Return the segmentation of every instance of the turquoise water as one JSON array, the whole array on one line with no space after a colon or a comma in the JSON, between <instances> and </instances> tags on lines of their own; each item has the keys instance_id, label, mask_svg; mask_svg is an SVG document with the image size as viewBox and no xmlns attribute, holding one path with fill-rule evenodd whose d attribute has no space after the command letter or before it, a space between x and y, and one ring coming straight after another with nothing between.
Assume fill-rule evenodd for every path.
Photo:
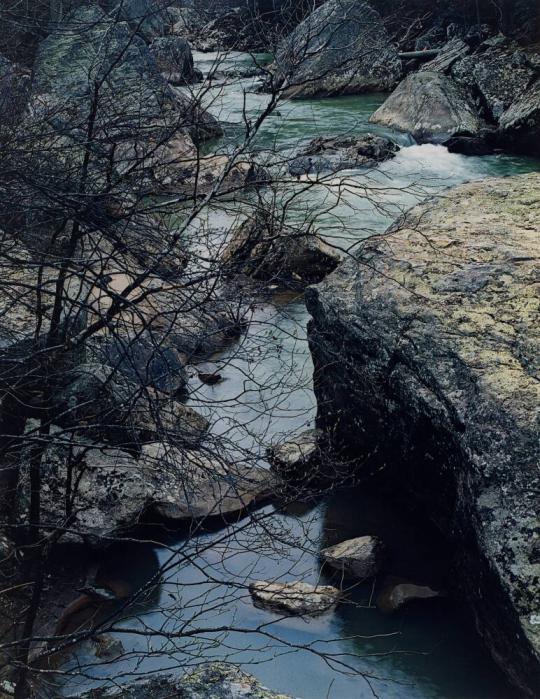
<instances>
[{"instance_id":1,"label":"turquoise water","mask_svg":"<svg viewBox=\"0 0 540 699\"><path fill-rule=\"evenodd\" d=\"M147 546L146 555L118 562L118 576L151 579L161 564L168 571L135 617L126 619L124 629L156 631L153 639L137 633L122 634L123 646L133 654L117 663L87 668L91 681L135 671L141 675L162 669L183 670L205 659L223 658L242 665L271 688L305 699L359 699L376 696L386 699L512 699L515 695L481 646L468 610L450 596L407 608L394 616L385 616L373 606L374 589L371 581L348 590L347 599L332 613L312 620L286 619L253 606L246 585L253 579L327 581L317 554L322 546L355 536L378 533L391 549L385 573L446 589L455 572L448 566L451 554L441 536L402 504L363 487L335 493L318 502L266 506L224 530L198 532L198 536L170 533L161 547ZM278 176L273 188L259 195L267 202L273 198L293 221L308 221L347 254L365 237L382 230L401 212L423 198L442 192L446 187L473 179L514 174L540 168L536 161L505 155L467 158L449 153L443 146L415 145L404 135L392 134L403 147L395 159L374 170L355 170L321 179L293 182L281 175L285 158L314 136L373 131L389 134L368 124L369 117L384 98L380 94L327 100L287 102L262 127L252 146ZM242 340L214 359L226 381L213 387L202 384L193 371L190 403L210 418L212 434L220 437L232 458L264 462L267 445L314 424L316 406L312 388L312 363L306 340L307 315L302 298L289 295L253 305L251 323ZM255 119L269 99L255 92L256 80L234 80L224 88L213 88L204 95L210 110L228 126L221 149L230 151L240 140L245 120ZM225 202L208 213L207 222L225 227L236 217L235 204ZM249 55L229 55L227 68L251 65ZM206 71L217 63L218 55L195 55L195 60ZM92 663L88 656L79 655L79 661ZM107 563L114 566L114 552Z\"/></svg>"}]
</instances>

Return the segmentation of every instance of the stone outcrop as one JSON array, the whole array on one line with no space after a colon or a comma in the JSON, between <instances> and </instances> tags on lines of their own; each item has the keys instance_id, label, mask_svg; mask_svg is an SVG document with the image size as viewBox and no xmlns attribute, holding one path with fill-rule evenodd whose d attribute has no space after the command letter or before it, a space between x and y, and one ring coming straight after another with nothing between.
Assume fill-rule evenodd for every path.
<instances>
[{"instance_id":1,"label":"stone outcrop","mask_svg":"<svg viewBox=\"0 0 540 699\"><path fill-rule=\"evenodd\" d=\"M276 54L275 63L274 83L281 87L285 96L289 98L354 94L392 89L401 76L402 68L396 49L392 44L379 15L368 3L354 0L328 0L300 23L295 29L280 45Z\"/></svg>"},{"instance_id":2,"label":"stone outcrop","mask_svg":"<svg viewBox=\"0 0 540 699\"><path fill-rule=\"evenodd\" d=\"M408 133L419 143L431 142L444 143L457 134L470 136L478 134L486 125L478 115L474 104L466 91L442 73L425 71L409 75L373 115L370 122Z\"/></svg>"},{"instance_id":3,"label":"stone outcrop","mask_svg":"<svg viewBox=\"0 0 540 699\"><path fill-rule=\"evenodd\" d=\"M271 283L282 287L296 289L320 281L337 267L341 259L338 250L326 243L312 231L292 228L285 225L270 213L260 211L253 218L249 218L234 231L231 239L223 254L225 272L230 275L242 274L260 282Z\"/></svg>"},{"instance_id":4,"label":"stone outcrop","mask_svg":"<svg viewBox=\"0 0 540 699\"><path fill-rule=\"evenodd\" d=\"M58 432L57 439L51 438L41 458L41 468L44 484L41 500L41 525L48 533L59 527L63 529L61 543L85 543L98 546L110 542L110 538L124 535L141 521L142 517L155 521L169 520L178 523L210 517L224 517L240 513L256 501L269 496L275 488L275 481L267 470L242 464L232 464L210 452L182 450L162 442L144 444L138 458L117 448L70 437L68 433ZM25 522L28 511L30 447L22 458L20 468L18 510L20 523ZM26 440L31 446L33 438L31 422ZM66 497L71 482L71 498Z\"/></svg>"},{"instance_id":5,"label":"stone outcrop","mask_svg":"<svg viewBox=\"0 0 540 699\"><path fill-rule=\"evenodd\" d=\"M302 582L283 583L260 581L250 583L249 589L254 602L258 606L294 616L316 616L333 610L339 601L341 594L340 590L332 586L316 586Z\"/></svg>"},{"instance_id":6,"label":"stone outcrop","mask_svg":"<svg viewBox=\"0 0 540 699\"><path fill-rule=\"evenodd\" d=\"M314 173L318 174L326 172L335 173L341 170L365 167L372 167L394 157L401 148L390 139L372 134L366 134L358 137L319 137L310 142L289 164L289 170L290 174L297 177Z\"/></svg>"},{"instance_id":7,"label":"stone outcrop","mask_svg":"<svg viewBox=\"0 0 540 699\"><path fill-rule=\"evenodd\" d=\"M213 663L204 665L180 678L167 675L136 681L126 685L118 685L116 682L114 687L97 688L81 693L70 695L68 699L171 699L175 697L186 699L292 699L284 695L275 693L264 687L252 676L231 665L223 663Z\"/></svg>"},{"instance_id":8,"label":"stone outcrop","mask_svg":"<svg viewBox=\"0 0 540 699\"><path fill-rule=\"evenodd\" d=\"M364 536L345 541L321 550L320 557L325 563L342 574L360 579L366 579L377 575L384 560L385 548L381 540L373 536Z\"/></svg>"},{"instance_id":9,"label":"stone outcrop","mask_svg":"<svg viewBox=\"0 0 540 699\"><path fill-rule=\"evenodd\" d=\"M310 342L316 366L315 384L319 405L318 425L327 431L338 451L375 462L395 489L418 498L444 532L458 543L460 582L474 610L478 628L492 654L514 683L533 697L540 695L540 560L538 556L540 481L537 410L539 401L538 358L540 315L536 287L538 280L540 212L539 174L466 184L416 208L384 234L366 241L358 262L347 262L321 286L308 289L307 301L312 317Z\"/></svg>"},{"instance_id":10,"label":"stone outcrop","mask_svg":"<svg viewBox=\"0 0 540 699\"><path fill-rule=\"evenodd\" d=\"M187 40L182 37L172 35L157 38L151 43L149 49L163 77L169 82L176 85L183 85L202 81L203 76L201 71L195 68L192 54L190 46Z\"/></svg>"}]
</instances>

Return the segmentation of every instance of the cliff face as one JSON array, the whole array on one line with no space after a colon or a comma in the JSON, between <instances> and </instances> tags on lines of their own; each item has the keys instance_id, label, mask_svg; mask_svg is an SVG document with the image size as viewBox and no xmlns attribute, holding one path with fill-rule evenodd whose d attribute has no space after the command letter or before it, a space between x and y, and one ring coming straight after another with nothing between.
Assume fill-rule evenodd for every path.
<instances>
[{"instance_id":1,"label":"cliff face","mask_svg":"<svg viewBox=\"0 0 540 699\"><path fill-rule=\"evenodd\" d=\"M316 390L319 403L319 426L326 429L335 448L362 463L368 455L398 489L419 499L433 519L459 544L461 582L476 614L478 627L492 653L516 685L533 697L540 696L540 477L537 410L539 405L538 358L539 303L535 288L538 278L540 211L540 174L463 185L414 209L385 234L368 240L357 262L347 262L322 285L308 290L308 307L313 317L309 337L316 366Z\"/></svg>"}]
</instances>

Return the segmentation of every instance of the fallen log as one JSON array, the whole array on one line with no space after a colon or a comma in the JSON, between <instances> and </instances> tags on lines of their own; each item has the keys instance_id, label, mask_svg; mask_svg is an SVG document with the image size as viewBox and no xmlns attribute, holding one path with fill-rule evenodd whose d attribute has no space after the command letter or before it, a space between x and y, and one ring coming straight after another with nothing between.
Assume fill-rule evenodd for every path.
<instances>
[{"instance_id":1,"label":"fallen log","mask_svg":"<svg viewBox=\"0 0 540 699\"><path fill-rule=\"evenodd\" d=\"M406 52L402 52L398 54L400 59L404 60L417 59L432 59L438 56L440 49L433 49L429 50Z\"/></svg>"}]
</instances>

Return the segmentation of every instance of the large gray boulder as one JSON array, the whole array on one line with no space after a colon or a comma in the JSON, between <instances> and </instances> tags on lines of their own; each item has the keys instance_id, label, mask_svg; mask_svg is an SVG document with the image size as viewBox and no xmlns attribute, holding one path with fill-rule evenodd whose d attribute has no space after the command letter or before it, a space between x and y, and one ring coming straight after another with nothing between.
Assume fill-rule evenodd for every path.
<instances>
[{"instance_id":1,"label":"large gray boulder","mask_svg":"<svg viewBox=\"0 0 540 699\"><path fill-rule=\"evenodd\" d=\"M419 143L433 142L444 143L456 135L475 135L482 131L487 125L478 115L474 104L466 91L450 78L438 72L419 72L408 76L396 89L373 115L370 122L408 133Z\"/></svg>"},{"instance_id":2,"label":"large gray boulder","mask_svg":"<svg viewBox=\"0 0 540 699\"><path fill-rule=\"evenodd\" d=\"M513 682L532 697L540 696L540 561L538 553L540 510L540 476L538 438L539 370L538 357L540 314L536 288L540 255L540 174L463 185L416 208L387 232L364 243L360 263L347 262L321 286L307 289L307 304L313 317L309 339L316 366L315 385L319 406L319 427L327 430L335 449L351 457L372 454L372 464L389 480L394 492L418 499L437 524L457 544L459 580L476 616L477 627L494 657Z\"/></svg>"},{"instance_id":3,"label":"large gray boulder","mask_svg":"<svg viewBox=\"0 0 540 699\"><path fill-rule=\"evenodd\" d=\"M191 48L188 42L185 38L177 36L158 37L151 43L149 48L159 69L166 80L171 83L177 85L183 85L201 81L203 76L201 72L195 68Z\"/></svg>"},{"instance_id":4,"label":"large gray boulder","mask_svg":"<svg viewBox=\"0 0 540 699\"><path fill-rule=\"evenodd\" d=\"M167 443L159 442L144 445L138 458L117 448L70 437L70 433L56 430L41 458L42 489L41 498L41 525L46 532L62 530L61 543L86 543L95 547L111 542L111 538L125 535L145 517L155 522L167 520L179 523L206 518L223 518L230 515L238 515L253 503L270 495L276 483L267 470L243 464L232 464L214 453L177 448ZM17 504L19 523L27 522L30 488L30 447L21 459ZM27 441L30 446L34 439L30 422Z\"/></svg>"},{"instance_id":5,"label":"large gray boulder","mask_svg":"<svg viewBox=\"0 0 540 699\"><path fill-rule=\"evenodd\" d=\"M172 699L176 697L183 699L291 699L284 695L275 693L264 687L252 676L231 665L223 663L211 663L187 673L181 678L166 675L135 681L125 685L119 685L116 681L114 686L98 688L84 692L70 695L69 699Z\"/></svg>"},{"instance_id":6,"label":"large gray boulder","mask_svg":"<svg viewBox=\"0 0 540 699\"><path fill-rule=\"evenodd\" d=\"M72 180L82 166L89 119L93 120L91 168L94 174L91 182L96 189L103 189L106 175L111 169L111 151L114 155L112 165L117 174L125 177L133 169L139 177L143 168L159 182L172 172L184 171L186 159L197 157L194 143L221 135L222 131L217 121L181 91L172 89L163 78L145 42L139 36L134 36L125 22L118 21L93 4L79 9L69 15L58 29L50 34L40 45L34 68L32 103L34 112L39 119L49 120L57 135L51 147L52 135L44 136L43 148L49 160L54 155L60 159L59 167Z\"/></svg>"},{"instance_id":7,"label":"large gray boulder","mask_svg":"<svg viewBox=\"0 0 540 699\"><path fill-rule=\"evenodd\" d=\"M279 47L275 59L275 83L281 86L286 97L293 98L347 94L391 90L402 74L401 62L379 15L368 3L354 0L328 0L295 28Z\"/></svg>"}]
</instances>

